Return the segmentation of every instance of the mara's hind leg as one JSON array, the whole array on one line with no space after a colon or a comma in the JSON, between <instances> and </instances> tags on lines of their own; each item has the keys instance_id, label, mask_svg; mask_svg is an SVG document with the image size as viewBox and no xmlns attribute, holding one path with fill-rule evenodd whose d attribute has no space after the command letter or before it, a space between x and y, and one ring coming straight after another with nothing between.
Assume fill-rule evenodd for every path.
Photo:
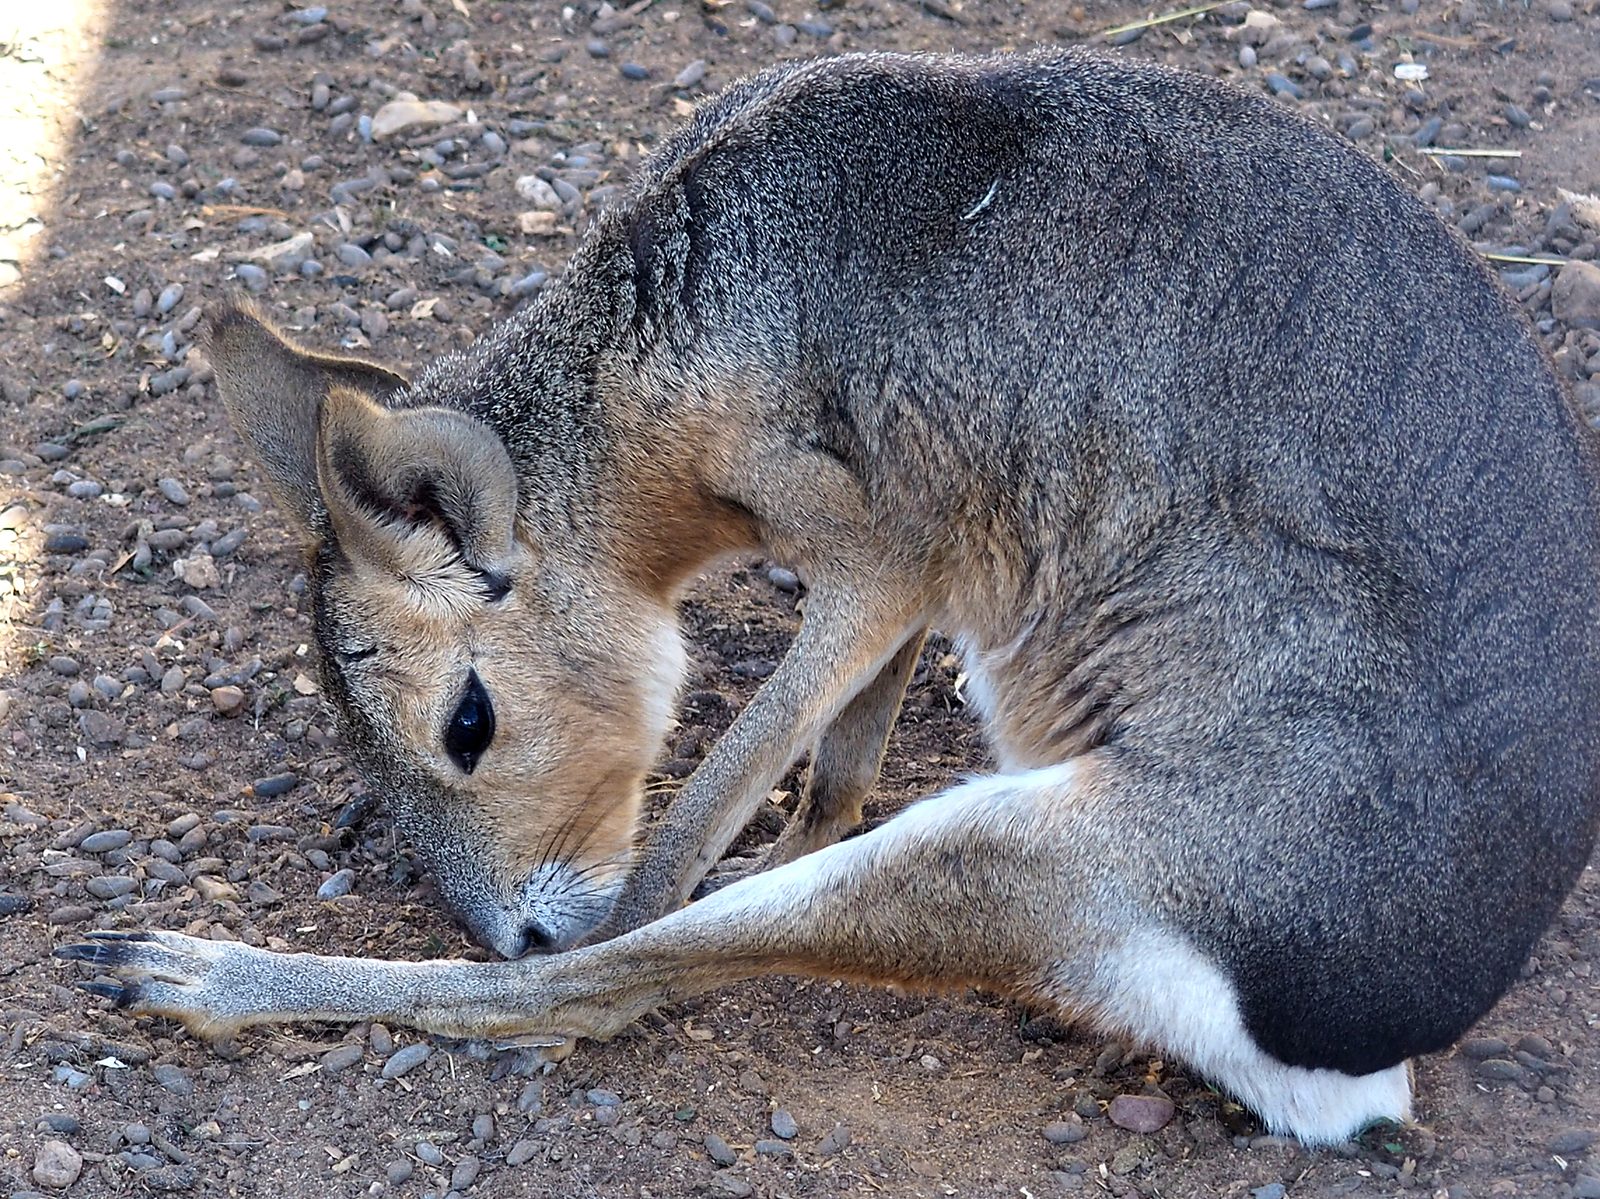
<instances>
[{"instance_id":1,"label":"mara's hind leg","mask_svg":"<svg viewBox=\"0 0 1600 1199\"><path fill-rule=\"evenodd\" d=\"M793 818L765 856L764 867L776 867L832 844L862 821L862 805L880 772L887 743L925 640L925 629L912 636L869 684L851 700L822 735L812 754L804 791Z\"/></svg>"},{"instance_id":2,"label":"mara's hind leg","mask_svg":"<svg viewBox=\"0 0 1600 1199\"><path fill-rule=\"evenodd\" d=\"M66 947L62 956L89 959L127 980L116 997L130 1009L171 1015L212 1036L263 1021L303 1018L384 1018L454 1035L505 1037L533 1035L610 1036L653 1007L740 979L784 972L939 988L972 984L1046 1003L1171 1053L1252 1105L1273 1129L1319 1143L1341 1140L1372 1120L1408 1115L1409 1089L1404 1064L1364 1077L1286 1066L1262 1052L1245 1030L1233 986L1215 963L1156 915L1158 892L1171 899L1161 863L1140 851L1148 842L1092 759L977 781L919 804L874 831L750 878L619 938L557 956L495 963L398 963L288 955L168 934Z\"/></svg>"}]
</instances>

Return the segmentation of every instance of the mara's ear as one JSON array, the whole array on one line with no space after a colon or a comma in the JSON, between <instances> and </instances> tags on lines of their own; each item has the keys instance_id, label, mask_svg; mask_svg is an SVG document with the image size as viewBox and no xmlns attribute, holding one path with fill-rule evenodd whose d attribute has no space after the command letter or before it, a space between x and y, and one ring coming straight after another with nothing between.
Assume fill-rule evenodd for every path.
<instances>
[{"instance_id":1,"label":"mara's ear","mask_svg":"<svg viewBox=\"0 0 1600 1199\"><path fill-rule=\"evenodd\" d=\"M518 504L518 481L511 458L500 438L479 419L445 408L385 409L354 388L335 387L323 402L318 438L319 484L336 539L346 554L372 562L405 577L414 577L436 559L440 532L496 600L505 593Z\"/></svg>"},{"instance_id":2,"label":"mara's ear","mask_svg":"<svg viewBox=\"0 0 1600 1199\"><path fill-rule=\"evenodd\" d=\"M308 353L290 344L252 309L230 304L211 314L205 336L206 353L216 372L219 391L235 426L267 478L282 507L297 524L308 541L326 534L327 516L317 480L317 430L322 402L333 387L351 388L383 400L408 386L405 378L373 363Z\"/></svg>"}]
</instances>

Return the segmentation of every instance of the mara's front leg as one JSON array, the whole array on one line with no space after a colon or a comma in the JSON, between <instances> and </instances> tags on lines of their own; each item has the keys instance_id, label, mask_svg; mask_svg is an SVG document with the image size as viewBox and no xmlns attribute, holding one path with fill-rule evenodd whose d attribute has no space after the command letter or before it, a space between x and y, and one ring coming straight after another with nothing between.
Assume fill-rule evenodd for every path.
<instances>
[{"instance_id":1,"label":"mara's front leg","mask_svg":"<svg viewBox=\"0 0 1600 1199\"><path fill-rule=\"evenodd\" d=\"M1074 768L1064 767L1048 774L1051 792L1005 779L986 779L921 804L869 834L728 887L714 896L612 940L559 955L480 964L457 961L403 962L279 953L170 933L98 934L90 941L57 949L57 957L85 961L118 977L120 986L89 985L130 1011L177 1018L201 1036L218 1039L252 1024L308 1019L350 1020L381 1018L448 1035L497 1039L536 1034L607 1037L657 1005L743 978L787 972L937 986L982 981L1009 990L1046 970L1069 933L1058 924L1064 906L1039 884L1061 869L1064 848L1043 823L1051 801L1064 792Z\"/></svg>"},{"instance_id":2,"label":"mara's front leg","mask_svg":"<svg viewBox=\"0 0 1600 1199\"><path fill-rule=\"evenodd\" d=\"M84 988L135 1014L159 1015L179 1021L207 1041L223 1041L251 1025L313 1020L350 1021L381 1019L447 1036L505 1041L533 1031L526 1008L531 993L514 962L476 963L454 960L414 962L281 953L169 932L91 933L91 941L58 947L56 957L84 962L115 975L118 983L90 982Z\"/></svg>"},{"instance_id":3,"label":"mara's front leg","mask_svg":"<svg viewBox=\"0 0 1600 1199\"><path fill-rule=\"evenodd\" d=\"M900 544L902 538L875 525L858 484L837 461L813 452L796 453L789 447L757 458L738 473L741 480L763 480L753 491L730 490L730 497L759 517L764 543L785 558L805 564L812 581L802 628L776 670L691 777L651 837L606 921L590 941L617 936L664 916L682 905L748 822L763 797L806 748L817 741L863 690L887 680L866 706L892 720L907 673L895 656L927 621L934 598L927 594L926 562ZM869 743L878 733L859 713L844 720L856 744ZM872 750L874 775L882 743Z\"/></svg>"},{"instance_id":4,"label":"mara's front leg","mask_svg":"<svg viewBox=\"0 0 1600 1199\"><path fill-rule=\"evenodd\" d=\"M179 1019L198 1034L216 1040L249 1025L302 1019L353 1020L380 1018L448 1035L500 1039L536 1035L607 1037L661 1003L690 996L727 982L771 973L796 973L931 986L986 983L1004 990L1037 991L1072 942L1080 953L1099 938L1085 935L1067 897L1042 882L1070 870L1075 855L1050 826L1050 810L1068 799L1076 769L1063 767L1029 776L983 780L918 805L873 832L733 885L713 896L615 939L559 955L480 964L457 961L403 962L278 953L171 933L98 934L90 941L57 949L57 956L89 963L116 976L119 984L90 983L89 988L133 1012Z\"/></svg>"}]
</instances>

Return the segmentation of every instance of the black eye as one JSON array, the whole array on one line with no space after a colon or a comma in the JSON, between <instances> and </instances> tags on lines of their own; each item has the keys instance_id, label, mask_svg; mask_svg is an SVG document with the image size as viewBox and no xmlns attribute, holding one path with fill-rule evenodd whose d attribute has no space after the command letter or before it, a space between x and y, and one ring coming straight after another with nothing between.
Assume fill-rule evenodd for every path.
<instances>
[{"instance_id":1,"label":"black eye","mask_svg":"<svg viewBox=\"0 0 1600 1199\"><path fill-rule=\"evenodd\" d=\"M469 673L467 685L444 733L444 745L448 753L464 772L471 774L480 757L492 741L495 730L495 718L490 698L475 671Z\"/></svg>"}]
</instances>

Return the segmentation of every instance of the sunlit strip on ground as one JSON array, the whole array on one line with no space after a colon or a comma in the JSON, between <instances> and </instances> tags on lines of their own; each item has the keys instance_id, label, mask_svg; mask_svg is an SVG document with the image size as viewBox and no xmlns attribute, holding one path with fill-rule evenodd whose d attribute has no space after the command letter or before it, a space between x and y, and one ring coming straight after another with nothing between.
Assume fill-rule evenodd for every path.
<instances>
[{"instance_id":1,"label":"sunlit strip on ground","mask_svg":"<svg viewBox=\"0 0 1600 1199\"><path fill-rule=\"evenodd\" d=\"M27 287L30 269L48 252L52 219L65 198L62 192L79 120L80 97L91 82L103 41L109 9L103 0L0 0L0 306L14 302ZM38 545L31 524L15 518L21 490L0 474L0 675L16 669L15 657L32 647L29 592ZM7 698L0 690L0 723L6 718ZM13 430L0 430L0 442L9 440Z\"/></svg>"}]
</instances>

